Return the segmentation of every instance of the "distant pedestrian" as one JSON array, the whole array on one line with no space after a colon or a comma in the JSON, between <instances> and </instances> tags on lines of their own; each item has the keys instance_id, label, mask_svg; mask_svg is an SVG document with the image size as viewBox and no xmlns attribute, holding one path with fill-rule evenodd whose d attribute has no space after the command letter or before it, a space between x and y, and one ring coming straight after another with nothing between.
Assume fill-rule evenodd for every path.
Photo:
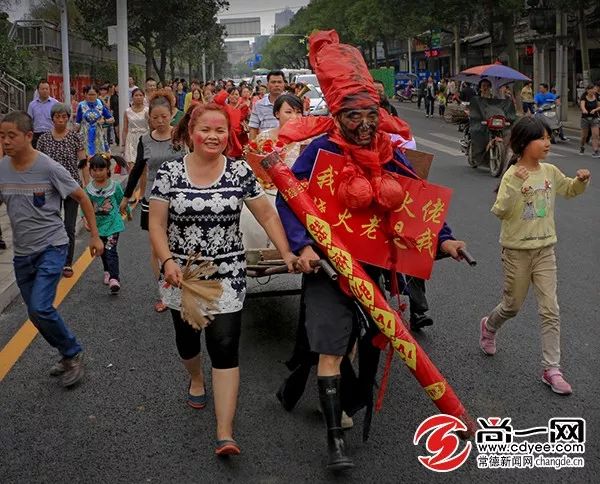
<instances>
[{"instance_id":1,"label":"distant pedestrian","mask_svg":"<svg viewBox=\"0 0 600 484\"><path fill-rule=\"evenodd\" d=\"M98 153L110 152L110 148L103 131L102 126L105 122L111 124L115 122L109 110L98 97L98 91L96 87L87 85L84 89L85 100L79 103L76 118L76 129L81 131L84 142L84 147L88 159Z\"/></svg>"},{"instance_id":2,"label":"distant pedestrian","mask_svg":"<svg viewBox=\"0 0 600 484\"><path fill-rule=\"evenodd\" d=\"M438 102L438 107L439 117L443 117L445 113L446 104L447 100L446 97L445 92L444 92L440 90L438 93L436 98Z\"/></svg>"},{"instance_id":3,"label":"distant pedestrian","mask_svg":"<svg viewBox=\"0 0 600 484\"><path fill-rule=\"evenodd\" d=\"M82 379L84 372L82 347L53 305L55 299L57 286L62 275L66 260L69 242L60 213L61 200L70 196L80 204L89 226L91 234L89 245L91 256L102 255L103 245L99 237L92 205L82 189L64 167L32 147L33 121L25 112L17 111L6 115L0 124L0 137L5 155L0 161L0 201L5 202L13 231L14 255L13 261L16 280L27 309L30 320L48 343L60 351L61 359L51 370L53 376L62 375L62 385L66 387L73 386Z\"/></svg>"},{"instance_id":4,"label":"distant pedestrian","mask_svg":"<svg viewBox=\"0 0 600 484\"><path fill-rule=\"evenodd\" d=\"M33 120L33 125L34 133L32 143L35 150L39 137L44 133L51 131L53 126L51 115L51 110L54 104L58 102L56 99L50 96L50 83L45 79L43 79L38 82L37 89L38 96L34 98L29 105L27 112Z\"/></svg>"},{"instance_id":5,"label":"distant pedestrian","mask_svg":"<svg viewBox=\"0 0 600 484\"><path fill-rule=\"evenodd\" d=\"M131 106L125 112L123 130L123 141L122 145L124 149L124 157L130 168L132 167L136 160L137 152L137 148L140 137L149 132L148 115L148 108L144 102L144 92L140 89L135 89L132 94L132 99Z\"/></svg>"},{"instance_id":6,"label":"distant pedestrian","mask_svg":"<svg viewBox=\"0 0 600 484\"><path fill-rule=\"evenodd\" d=\"M103 283L109 286L110 294L117 294L120 290L119 258L117 248L120 233L124 230L124 223L119 208L124 197L124 193L121 184L111 179L111 158L109 154L97 154L89 160L90 175L92 180L85 188L86 193L92 203L96 217L99 236L105 246L101 257L104 271L103 278Z\"/></svg>"},{"instance_id":7,"label":"distant pedestrian","mask_svg":"<svg viewBox=\"0 0 600 484\"><path fill-rule=\"evenodd\" d=\"M588 85L584 95L580 100L581 120L581 139L580 154L584 154L586 141L590 132L591 134L593 152L592 156L595 158L600 158L600 154L599 147L600 143L599 139L600 135L600 102L596 94L596 89L594 85Z\"/></svg>"},{"instance_id":8,"label":"distant pedestrian","mask_svg":"<svg viewBox=\"0 0 600 484\"><path fill-rule=\"evenodd\" d=\"M522 89L520 94L522 105L523 115L533 115L535 112L535 105L532 85L532 81L526 81Z\"/></svg>"},{"instance_id":9,"label":"distant pedestrian","mask_svg":"<svg viewBox=\"0 0 600 484\"><path fill-rule=\"evenodd\" d=\"M57 103L53 107L51 112L54 127L51 131L42 135L38 141L38 150L63 166L80 186L84 186L89 180L89 173L82 139L80 134L68 129L68 123L70 116L70 110L65 104ZM77 214L79 206L76 200L70 197L65 197L63 201L64 219L64 224L69 240L69 246L65 265L63 269L63 276L68 278L73 276L72 264L74 255ZM80 166L83 172L83 182L80 174Z\"/></svg>"},{"instance_id":10,"label":"distant pedestrian","mask_svg":"<svg viewBox=\"0 0 600 484\"><path fill-rule=\"evenodd\" d=\"M433 118L435 101L438 92L435 84L433 79L430 75L425 86L425 103L426 117Z\"/></svg>"},{"instance_id":11,"label":"distant pedestrian","mask_svg":"<svg viewBox=\"0 0 600 484\"><path fill-rule=\"evenodd\" d=\"M510 144L514 155L500 184L496 200L491 210L501 221L500 243L502 247L502 260L504 275L503 297L500 303L480 323L480 346L484 353L491 356L496 353L496 334L507 320L517 315L527 295L530 284L534 287L538 305L538 312L541 319L543 382L550 386L555 393L567 395L572 393L571 385L565 380L560 369L560 319L557 298L557 267L554 247L557 241L554 217L555 198L557 194L569 198L582 194L587 186L590 175L589 170L581 169L576 172L576 178L568 178L556 167L543 161L547 157L551 144L551 132L546 123L535 117L522 117L512 129Z\"/></svg>"},{"instance_id":12,"label":"distant pedestrian","mask_svg":"<svg viewBox=\"0 0 600 484\"><path fill-rule=\"evenodd\" d=\"M273 106L276 99L284 92L285 86L285 76L283 72L278 70L268 72L267 79L268 95L266 95L259 101L257 101L252 110L249 123L249 138L254 140L261 131L279 126L279 121L273 116Z\"/></svg>"}]
</instances>

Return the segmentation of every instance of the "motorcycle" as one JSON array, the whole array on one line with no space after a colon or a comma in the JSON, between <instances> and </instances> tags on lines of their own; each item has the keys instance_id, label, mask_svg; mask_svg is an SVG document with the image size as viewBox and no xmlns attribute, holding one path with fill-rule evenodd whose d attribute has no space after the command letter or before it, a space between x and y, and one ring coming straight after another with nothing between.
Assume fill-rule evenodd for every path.
<instances>
[{"instance_id":1,"label":"motorcycle","mask_svg":"<svg viewBox=\"0 0 600 484\"><path fill-rule=\"evenodd\" d=\"M418 99L418 96L414 87L408 84L404 89L398 90L396 94L397 100L401 102L407 102L416 103Z\"/></svg>"},{"instance_id":2,"label":"motorcycle","mask_svg":"<svg viewBox=\"0 0 600 484\"><path fill-rule=\"evenodd\" d=\"M562 124L559 120L557 114L557 108L556 104L552 103L547 103L540 106L536 111L534 115L536 117L540 117L544 120L551 130L551 143L556 144L557 138L561 140L560 135L562 127Z\"/></svg>"},{"instance_id":3,"label":"motorcycle","mask_svg":"<svg viewBox=\"0 0 600 484\"><path fill-rule=\"evenodd\" d=\"M466 155L469 166L476 168L481 165L489 165L491 176L498 177L505 171L508 160L510 156L508 142L510 127L516 116L512 102L506 100L486 99L477 97L472 99L469 108L469 124L460 143Z\"/></svg>"}]
</instances>

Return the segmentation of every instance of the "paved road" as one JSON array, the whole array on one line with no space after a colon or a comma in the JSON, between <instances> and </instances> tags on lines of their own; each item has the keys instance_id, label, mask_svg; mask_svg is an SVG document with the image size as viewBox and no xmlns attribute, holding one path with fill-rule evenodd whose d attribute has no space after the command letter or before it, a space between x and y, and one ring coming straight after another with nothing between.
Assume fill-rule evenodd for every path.
<instances>
[{"instance_id":1,"label":"paved road","mask_svg":"<svg viewBox=\"0 0 600 484\"><path fill-rule=\"evenodd\" d=\"M348 443L358 468L346 477L330 476L324 469L324 434L313 380L299 407L292 414L282 411L273 395L286 370L281 362L290 353L298 311L298 297L250 299L245 307L241 348L242 384L236 436L244 452L239 458L222 461L213 456L214 419L211 404L205 411L194 411L185 405L186 378L177 358L170 316L155 314L151 308L155 293L148 265L148 242L135 221L129 225L120 242L124 288L118 297L110 297L102 284L100 261L94 262L62 304L61 311L87 347L88 378L80 388L65 392L46 373L56 356L38 336L0 385L0 483L62 482L254 482L267 483L302 482L506 482L548 483L559 482L597 482L599 463L600 410L598 396L599 287L598 280L600 190L594 185L579 199L557 202L559 293L563 324L563 364L576 393L566 399L554 395L539 381L540 339L534 302L530 297L521 313L500 336L497 357L485 358L477 346L479 318L498 301L501 280L498 243L499 224L489 212L496 183L483 169L472 170L457 149L455 127L417 113L413 107L400 106L400 113L411 122L420 147L436 154L431 179L455 189L449 221L458 236L465 238L480 264L474 269L451 261L439 262L428 288L435 324L417 338L474 416L509 416L517 429L545 425L550 417L584 417L587 421L586 468L574 470L477 470L473 455L461 469L441 476L428 471L416 460L426 449L412 444L412 436L419 423L437 411L407 370L395 360L383 410L375 417L370 442L361 443L359 428L348 432ZM600 172L600 161L575 155L575 143L557 147L549 159L571 175L580 166ZM26 318L23 304L17 300L0 317L0 347L4 346ZM253 285L252 292L297 287L298 280L284 275L265 287Z\"/></svg>"}]
</instances>

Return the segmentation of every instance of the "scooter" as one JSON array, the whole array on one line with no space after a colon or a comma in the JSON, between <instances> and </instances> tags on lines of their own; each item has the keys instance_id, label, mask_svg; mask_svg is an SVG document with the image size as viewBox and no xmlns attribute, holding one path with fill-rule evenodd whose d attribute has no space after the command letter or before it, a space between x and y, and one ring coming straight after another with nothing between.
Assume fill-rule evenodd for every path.
<instances>
[{"instance_id":1,"label":"scooter","mask_svg":"<svg viewBox=\"0 0 600 484\"><path fill-rule=\"evenodd\" d=\"M557 108L556 104L552 103L547 103L540 106L536 111L534 115L536 117L540 117L544 120L551 130L551 143L556 145L557 139L563 140L559 137L562 130L562 122L559 121L557 114Z\"/></svg>"},{"instance_id":2,"label":"scooter","mask_svg":"<svg viewBox=\"0 0 600 484\"><path fill-rule=\"evenodd\" d=\"M408 85L403 89L397 91L396 96L399 102L407 102L416 103L418 99L418 96L414 87L409 85Z\"/></svg>"}]
</instances>

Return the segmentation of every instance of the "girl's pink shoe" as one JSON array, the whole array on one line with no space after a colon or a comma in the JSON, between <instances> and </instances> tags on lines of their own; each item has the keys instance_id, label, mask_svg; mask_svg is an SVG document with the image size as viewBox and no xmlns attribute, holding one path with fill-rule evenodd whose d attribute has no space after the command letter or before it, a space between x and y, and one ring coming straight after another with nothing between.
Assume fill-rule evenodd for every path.
<instances>
[{"instance_id":1,"label":"girl's pink shoe","mask_svg":"<svg viewBox=\"0 0 600 484\"><path fill-rule=\"evenodd\" d=\"M495 343L496 332L492 331L487 328L487 324L488 317L483 317L480 323L480 347L485 354L491 356L496 353L496 341Z\"/></svg>"},{"instance_id":2,"label":"girl's pink shoe","mask_svg":"<svg viewBox=\"0 0 600 484\"><path fill-rule=\"evenodd\" d=\"M551 387L552 391L558 394L563 395L570 395L572 392L572 388L570 384L565 380L560 369L556 368L550 368L543 371L542 381Z\"/></svg>"}]
</instances>

